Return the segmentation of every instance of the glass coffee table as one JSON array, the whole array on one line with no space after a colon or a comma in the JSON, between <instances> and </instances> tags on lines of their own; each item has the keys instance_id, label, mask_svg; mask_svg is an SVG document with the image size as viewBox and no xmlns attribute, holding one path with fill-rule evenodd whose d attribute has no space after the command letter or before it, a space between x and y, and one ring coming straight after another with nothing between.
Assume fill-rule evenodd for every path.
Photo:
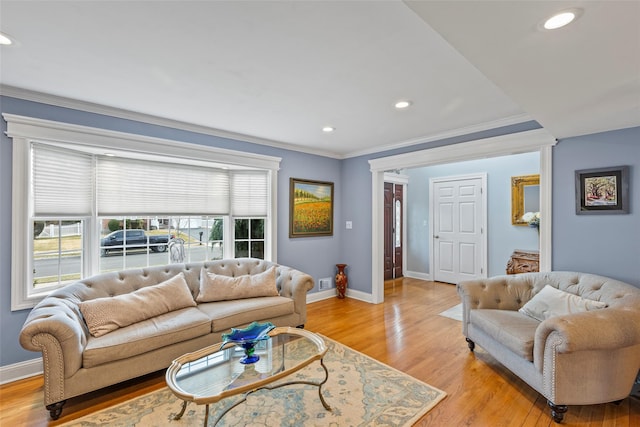
<instances>
[{"instance_id":1,"label":"glass coffee table","mask_svg":"<svg viewBox=\"0 0 640 427\"><path fill-rule=\"evenodd\" d=\"M332 410L322 395L322 386L328 380L328 371L322 360L327 351L325 341L315 334L302 329L286 327L277 327L268 333L270 338L256 343L255 352L259 357L258 362L247 364L239 363L245 355L244 350L233 343L225 344L222 348L220 343L182 356L174 360L166 372L166 381L169 388L176 396L183 400L183 405L179 414L175 416L176 421L182 417L189 402L206 405L205 412L204 426L208 426L209 405L231 396L244 394L243 398L220 414L215 421L213 426L229 411L245 401L248 395L262 389L270 389L296 384L304 384L317 386L319 399L326 410ZM274 384L278 380L300 370L315 361L319 361L325 373L325 378L319 382L299 380Z\"/></svg>"}]
</instances>

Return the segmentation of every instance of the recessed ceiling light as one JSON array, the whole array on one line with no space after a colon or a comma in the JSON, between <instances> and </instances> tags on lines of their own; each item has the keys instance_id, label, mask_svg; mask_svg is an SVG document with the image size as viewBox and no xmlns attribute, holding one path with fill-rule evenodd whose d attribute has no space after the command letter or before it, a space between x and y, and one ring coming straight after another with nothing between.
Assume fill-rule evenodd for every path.
<instances>
[{"instance_id":1,"label":"recessed ceiling light","mask_svg":"<svg viewBox=\"0 0 640 427\"><path fill-rule=\"evenodd\" d=\"M326 133L330 133L335 131L335 128L331 126L326 126L322 128L322 131Z\"/></svg>"},{"instance_id":2,"label":"recessed ceiling light","mask_svg":"<svg viewBox=\"0 0 640 427\"><path fill-rule=\"evenodd\" d=\"M411 101L407 100L402 100L395 103L395 108L398 109L405 109L409 107L412 104Z\"/></svg>"},{"instance_id":3,"label":"recessed ceiling light","mask_svg":"<svg viewBox=\"0 0 640 427\"><path fill-rule=\"evenodd\" d=\"M543 25L542 25L544 29L551 30L558 29L563 27L574 21L581 14L581 9L570 9L555 14L549 18L544 21Z\"/></svg>"},{"instance_id":4,"label":"recessed ceiling light","mask_svg":"<svg viewBox=\"0 0 640 427\"><path fill-rule=\"evenodd\" d=\"M11 45L12 43L12 42L11 38L7 35L3 33L0 33L0 45Z\"/></svg>"},{"instance_id":5,"label":"recessed ceiling light","mask_svg":"<svg viewBox=\"0 0 640 427\"><path fill-rule=\"evenodd\" d=\"M108 157L115 157L116 155L115 153L109 152L105 152L104 155Z\"/></svg>"}]
</instances>

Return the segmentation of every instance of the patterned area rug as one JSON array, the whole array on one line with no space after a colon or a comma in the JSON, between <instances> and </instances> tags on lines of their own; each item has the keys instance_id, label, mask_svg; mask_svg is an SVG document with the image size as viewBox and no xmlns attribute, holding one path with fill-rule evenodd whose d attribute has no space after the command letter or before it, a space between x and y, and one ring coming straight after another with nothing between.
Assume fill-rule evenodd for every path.
<instances>
[{"instance_id":1,"label":"patterned area rug","mask_svg":"<svg viewBox=\"0 0 640 427\"><path fill-rule=\"evenodd\" d=\"M411 426L446 396L446 393L328 338L324 337L329 349L323 361L329 370L329 379L322 389L326 401L332 407L332 411L325 410L318 397L318 387L303 385L293 385L271 390L260 390L248 396L247 401L230 411L218 422L218 426L390 426ZM190 403L182 419L176 421L172 418L179 412L182 402L165 388L65 424L63 426L139 426L202 426L206 407ZM319 362L315 362L294 374L296 380L321 380L325 376ZM217 418L219 413L234 404L242 396L234 396L210 406L209 425Z\"/></svg>"},{"instance_id":2,"label":"patterned area rug","mask_svg":"<svg viewBox=\"0 0 640 427\"><path fill-rule=\"evenodd\" d=\"M439 314L441 316L447 317L455 320L462 321L462 303L459 304L444 311Z\"/></svg>"}]
</instances>

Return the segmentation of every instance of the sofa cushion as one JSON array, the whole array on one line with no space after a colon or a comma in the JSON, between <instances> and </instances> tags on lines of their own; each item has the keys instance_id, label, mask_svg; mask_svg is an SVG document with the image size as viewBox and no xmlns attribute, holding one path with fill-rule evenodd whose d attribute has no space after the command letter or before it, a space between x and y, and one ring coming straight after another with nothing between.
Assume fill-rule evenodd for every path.
<instances>
[{"instance_id":1,"label":"sofa cushion","mask_svg":"<svg viewBox=\"0 0 640 427\"><path fill-rule=\"evenodd\" d=\"M159 284L141 288L133 292L116 296L93 299L79 303L79 307L90 332L95 337L99 337L120 328L172 311L196 305L182 272L166 281Z\"/></svg>"},{"instance_id":2,"label":"sofa cushion","mask_svg":"<svg viewBox=\"0 0 640 427\"><path fill-rule=\"evenodd\" d=\"M608 306L605 302L591 300L557 289L551 285L547 285L522 307L519 311L539 321L545 320L553 316L565 315L575 313L600 309Z\"/></svg>"},{"instance_id":3,"label":"sofa cushion","mask_svg":"<svg viewBox=\"0 0 640 427\"><path fill-rule=\"evenodd\" d=\"M207 273L204 267L201 272L200 289L196 301L200 303L207 302L242 299L260 297L277 296L279 295L276 283L276 268L273 266L261 273L244 275L233 277L211 273Z\"/></svg>"},{"instance_id":4,"label":"sofa cushion","mask_svg":"<svg viewBox=\"0 0 640 427\"><path fill-rule=\"evenodd\" d=\"M470 319L473 326L483 331L497 341L501 343L511 350L519 356L529 361L533 361L533 349L535 332L540 322L517 311L513 310L485 309L474 309L470 311Z\"/></svg>"},{"instance_id":5,"label":"sofa cushion","mask_svg":"<svg viewBox=\"0 0 640 427\"><path fill-rule=\"evenodd\" d=\"M254 321L259 321L288 315L294 313L294 301L289 298L277 296L278 297L263 297L253 298L231 301L222 301L198 304L198 309L202 311L211 319L213 332L219 332L228 330L233 327L238 327L242 325L249 324Z\"/></svg>"},{"instance_id":6,"label":"sofa cushion","mask_svg":"<svg viewBox=\"0 0 640 427\"><path fill-rule=\"evenodd\" d=\"M195 307L190 307L160 315L114 331L104 336L89 339L83 355L83 368L89 368L109 362L127 358L164 347L170 344L184 341L211 333L211 321L207 316Z\"/></svg>"}]
</instances>

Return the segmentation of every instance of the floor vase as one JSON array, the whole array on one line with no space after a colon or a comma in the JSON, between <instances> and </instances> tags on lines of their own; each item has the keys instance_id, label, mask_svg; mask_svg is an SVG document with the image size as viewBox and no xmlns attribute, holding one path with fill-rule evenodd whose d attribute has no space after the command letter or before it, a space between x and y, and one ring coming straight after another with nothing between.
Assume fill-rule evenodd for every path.
<instances>
[{"instance_id":1,"label":"floor vase","mask_svg":"<svg viewBox=\"0 0 640 427\"><path fill-rule=\"evenodd\" d=\"M338 271L335 278L337 298L341 299L345 298L346 291L348 282L348 278L345 273L345 269L347 266L347 264L336 264Z\"/></svg>"}]
</instances>

